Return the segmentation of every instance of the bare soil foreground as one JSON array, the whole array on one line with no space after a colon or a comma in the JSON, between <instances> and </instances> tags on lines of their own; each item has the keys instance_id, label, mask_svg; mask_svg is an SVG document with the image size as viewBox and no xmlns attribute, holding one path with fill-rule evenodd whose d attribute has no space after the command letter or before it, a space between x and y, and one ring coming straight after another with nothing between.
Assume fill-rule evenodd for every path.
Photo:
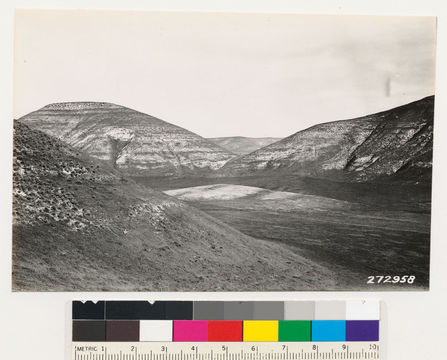
<instances>
[{"instance_id":1,"label":"bare soil foreground","mask_svg":"<svg viewBox=\"0 0 447 360\"><path fill-rule=\"evenodd\" d=\"M330 288L336 286L337 278L333 271L301 256L280 244L253 238L179 200L135 183L109 166L86 157L62 142L19 123L15 123L14 167L15 171L13 245L13 289L32 291L111 291L198 290L202 291L223 290L285 290Z\"/></svg>"}]
</instances>

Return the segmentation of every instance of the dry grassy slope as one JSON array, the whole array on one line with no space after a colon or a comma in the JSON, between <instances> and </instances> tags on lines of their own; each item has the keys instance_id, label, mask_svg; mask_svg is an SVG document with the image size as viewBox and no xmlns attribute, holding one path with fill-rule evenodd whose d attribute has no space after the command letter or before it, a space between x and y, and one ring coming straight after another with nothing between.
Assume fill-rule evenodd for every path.
<instances>
[{"instance_id":1,"label":"dry grassy slope","mask_svg":"<svg viewBox=\"0 0 447 360\"><path fill-rule=\"evenodd\" d=\"M265 137L259 138L254 138L238 136L233 137L224 137L208 138L208 140L216 144L222 148L227 150L232 153L238 155L245 155L278 141L282 138Z\"/></svg>"},{"instance_id":2,"label":"dry grassy slope","mask_svg":"<svg viewBox=\"0 0 447 360\"><path fill-rule=\"evenodd\" d=\"M14 290L130 290L263 290L329 288L335 284L336 279L330 271L295 254L286 246L280 246L249 237L181 201L136 184L109 166L84 156L76 150L43 133L16 122L14 133L14 165L13 286Z\"/></svg>"},{"instance_id":3,"label":"dry grassy slope","mask_svg":"<svg viewBox=\"0 0 447 360\"><path fill-rule=\"evenodd\" d=\"M434 97L428 97L421 100L390 110L355 119L319 124L299 132L250 154L230 160L218 173L228 176L252 175L260 171L264 172L273 170L276 175L279 169L289 173L310 176L320 176L325 174L338 175L346 179L357 181L366 181L393 175L399 176L398 171L407 171L406 179L416 181L430 179L431 165L432 132Z\"/></svg>"},{"instance_id":4,"label":"dry grassy slope","mask_svg":"<svg viewBox=\"0 0 447 360\"><path fill-rule=\"evenodd\" d=\"M83 102L59 103L46 106L21 118L22 122L35 129L40 130L65 142L76 148L81 150L96 158L107 161L125 173L138 176L184 175L194 173L201 170L221 168L234 155L194 133L151 116L120 106L108 103Z\"/></svg>"}]
</instances>

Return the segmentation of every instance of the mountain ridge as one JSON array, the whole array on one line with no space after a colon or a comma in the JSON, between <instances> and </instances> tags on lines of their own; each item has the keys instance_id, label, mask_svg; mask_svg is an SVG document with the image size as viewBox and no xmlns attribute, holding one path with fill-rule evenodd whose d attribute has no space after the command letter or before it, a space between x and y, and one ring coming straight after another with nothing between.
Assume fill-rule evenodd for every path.
<instances>
[{"instance_id":1,"label":"mountain ridge","mask_svg":"<svg viewBox=\"0 0 447 360\"><path fill-rule=\"evenodd\" d=\"M256 137L234 136L228 137L220 137L206 138L215 143L226 150L239 156L247 154L257 150L281 139L282 138L270 137Z\"/></svg>"},{"instance_id":2,"label":"mountain ridge","mask_svg":"<svg viewBox=\"0 0 447 360\"><path fill-rule=\"evenodd\" d=\"M295 133L279 141L247 155L229 160L218 172L222 176L242 176L271 171L285 171L301 176L332 176L351 181L369 181L395 175L404 164L412 163L414 168L420 166L431 172L431 164L430 155L425 156L425 164L413 160L408 157L417 157L431 152L433 123L434 96L430 96L389 110L353 119L332 121L315 125ZM418 137L409 146L405 145L406 141L414 136ZM372 163L362 168L356 165L361 163L365 165L370 159ZM364 170L372 164L374 171ZM420 179L427 180L427 175L421 175ZM386 153L395 151L394 157ZM407 155L404 150L412 149ZM418 132L425 127L425 133ZM371 156L367 160L364 156Z\"/></svg>"}]
</instances>

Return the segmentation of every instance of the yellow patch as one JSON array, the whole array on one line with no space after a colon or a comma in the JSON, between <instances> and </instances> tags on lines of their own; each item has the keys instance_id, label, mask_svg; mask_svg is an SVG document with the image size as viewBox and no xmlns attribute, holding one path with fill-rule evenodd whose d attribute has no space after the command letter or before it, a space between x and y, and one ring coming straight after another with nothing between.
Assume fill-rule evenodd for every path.
<instances>
[{"instance_id":1,"label":"yellow patch","mask_svg":"<svg viewBox=\"0 0 447 360\"><path fill-rule=\"evenodd\" d=\"M276 342L278 341L278 321L243 321L243 341L248 342L252 341Z\"/></svg>"}]
</instances>

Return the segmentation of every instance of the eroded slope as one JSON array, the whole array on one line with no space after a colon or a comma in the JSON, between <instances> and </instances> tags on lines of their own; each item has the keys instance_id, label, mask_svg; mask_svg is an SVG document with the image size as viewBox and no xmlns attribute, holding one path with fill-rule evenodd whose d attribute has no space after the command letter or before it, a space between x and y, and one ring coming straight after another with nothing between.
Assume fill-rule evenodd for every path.
<instances>
[{"instance_id":1,"label":"eroded slope","mask_svg":"<svg viewBox=\"0 0 447 360\"><path fill-rule=\"evenodd\" d=\"M14 166L13 283L14 290L88 290L92 291L115 290L281 290L325 288L335 286L337 279L329 270L292 252L289 248L249 237L181 201L136 184L108 165L85 156L77 150L43 133L18 122L14 131Z\"/></svg>"},{"instance_id":2,"label":"eroded slope","mask_svg":"<svg viewBox=\"0 0 447 360\"><path fill-rule=\"evenodd\" d=\"M431 157L432 149L434 96L379 113L355 119L319 124L294 134L280 141L249 154L229 161L219 172L223 176L246 176L270 171L276 175L281 171L287 174L295 174L299 176L310 176L355 181L371 181L376 179L397 178L412 182L431 182Z\"/></svg>"},{"instance_id":3,"label":"eroded slope","mask_svg":"<svg viewBox=\"0 0 447 360\"><path fill-rule=\"evenodd\" d=\"M128 175L137 176L160 176L193 174L200 171L217 169L223 166L234 155L194 133L151 116L115 104L90 102L77 102L73 103L59 103L46 106L19 119L34 129L42 131L65 142L70 145L98 159L105 160Z\"/></svg>"}]
</instances>

